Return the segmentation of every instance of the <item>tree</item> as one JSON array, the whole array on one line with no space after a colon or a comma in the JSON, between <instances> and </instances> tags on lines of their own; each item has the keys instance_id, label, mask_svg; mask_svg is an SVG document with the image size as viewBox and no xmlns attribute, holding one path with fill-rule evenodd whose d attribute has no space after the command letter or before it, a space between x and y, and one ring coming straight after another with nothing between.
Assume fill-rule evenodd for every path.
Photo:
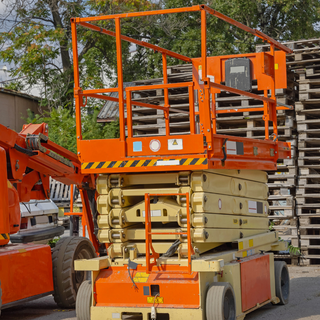
<instances>
[{"instance_id":1,"label":"tree","mask_svg":"<svg viewBox=\"0 0 320 320\"><path fill-rule=\"evenodd\" d=\"M51 107L63 106L72 110L73 100L73 71L70 18L74 17L93 16L120 12L146 10L155 5L145 0L130 1L122 0L117 1L89 0L79 0L75 1L69 0L2 0L6 7L5 12L2 16L2 24L1 29L7 28L8 30L0 34L0 60L12 65L11 76L23 78L20 82L28 89L36 85L41 85L42 104ZM82 73L82 89L93 87L104 87L104 75L113 81L116 63L115 44L115 39L80 27L78 34L79 62ZM124 58L130 57L129 43L123 43ZM113 21L105 21L98 24L109 29L114 29ZM129 21L124 23L124 30L128 29Z\"/></svg>"},{"instance_id":2,"label":"tree","mask_svg":"<svg viewBox=\"0 0 320 320\"><path fill-rule=\"evenodd\" d=\"M210 0L206 3L214 9L254 29L257 29L274 38L280 41L284 41L304 39L319 37L320 34L318 25L320 20L320 0L303 0L299 1L291 0L234 0L230 1L218 0ZM256 44L262 43L262 40L225 22L210 15L207 15L207 46L209 54L214 55L218 55L248 52L254 52ZM200 17L199 13L179 14L178 21L183 21L182 28L166 34L165 30L162 38L158 44L168 45L172 50L179 50L190 57L195 57L200 56ZM189 6L203 3L203 0L163 0L163 7L169 8Z\"/></svg>"},{"instance_id":3,"label":"tree","mask_svg":"<svg viewBox=\"0 0 320 320\"><path fill-rule=\"evenodd\" d=\"M204 0L159 0L159 2L147 0L4 0L6 10L2 17L2 31L6 26L8 31L0 33L0 60L12 64L11 76L23 79L11 85L15 88L41 86L42 105L58 109L58 114L52 113L47 119L59 117L66 122L73 120L73 75L70 18L75 17L106 15L120 12L141 11L160 8L170 8L183 7L201 4ZM208 0L207 4L213 8L250 27L258 29L272 37L281 41L315 37L319 36L319 24L320 0L314 0L254 0ZM122 33L131 37L149 42L193 58L200 56L200 13L180 13L175 14L125 19L121 20ZM81 85L82 89L105 87L108 77L108 86L116 85L116 62L115 39L97 32L78 27L78 43L81 74ZM209 55L220 55L255 51L255 47L261 40L213 16L207 15L207 47ZM123 53L124 81L151 78L162 75L162 56L150 50L139 46L135 48L129 42L122 41ZM88 105L92 112L84 113L85 123L94 127L93 130L83 130L92 138L102 138L117 130L116 124L104 127L94 125L96 112L102 105L102 101L88 99ZM64 135L59 126L52 123L56 134L52 136L55 142L74 148L72 144L62 141L72 130L66 129L68 134ZM100 27L114 31L114 21L92 22ZM171 65L183 62L169 57L167 64ZM62 108L67 108L67 114ZM41 121L40 117L34 121Z\"/></svg>"},{"instance_id":4,"label":"tree","mask_svg":"<svg viewBox=\"0 0 320 320\"><path fill-rule=\"evenodd\" d=\"M42 115L37 114L33 115L29 109L27 120L26 118L27 123L47 123L49 127L49 136L50 140L71 151L76 153L77 149L76 144L76 123L74 114L68 108L57 107L59 108L54 108L50 111L44 111ZM103 125L103 124L97 122L98 111L97 110L92 114L84 114L82 118L83 139L87 140L101 138L114 138L119 137L119 125L118 121Z\"/></svg>"}]
</instances>

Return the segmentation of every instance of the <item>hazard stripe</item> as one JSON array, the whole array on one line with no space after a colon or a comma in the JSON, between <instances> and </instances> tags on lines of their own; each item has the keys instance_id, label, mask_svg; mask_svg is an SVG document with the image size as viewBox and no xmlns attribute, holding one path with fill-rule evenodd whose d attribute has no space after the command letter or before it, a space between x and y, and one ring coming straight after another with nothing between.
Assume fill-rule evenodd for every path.
<instances>
[{"instance_id":1,"label":"hazard stripe","mask_svg":"<svg viewBox=\"0 0 320 320\"><path fill-rule=\"evenodd\" d=\"M96 169L100 169L105 163L106 162L99 162L99 163L96 168Z\"/></svg>"},{"instance_id":2,"label":"hazard stripe","mask_svg":"<svg viewBox=\"0 0 320 320\"><path fill-rule=\"evenodd\" d=\"M147 160L139 160L119 161L115 161L93 162L88 162L82 163L81 168L84 169L102 169L109 168L107 169L115 168L119 168L148 167L157 166L157 159ZM179 161L179 164L173 164L183 166L194 165L207 165L208 161L207 158L184 158L182 159L161 159L161 162L168 161L172 161L176 160Z\"/></svg>"},{"instance_id":3,"label":"hazard stripe","mask_svg":"<svg viewBox=\"0 0 320 320\"><path fill-rule=\"evenodd\" d=\"M0 240L6 240L10 239L10 237L9 233L1 233L0 236Z\"/></svg>"}]
</instances>

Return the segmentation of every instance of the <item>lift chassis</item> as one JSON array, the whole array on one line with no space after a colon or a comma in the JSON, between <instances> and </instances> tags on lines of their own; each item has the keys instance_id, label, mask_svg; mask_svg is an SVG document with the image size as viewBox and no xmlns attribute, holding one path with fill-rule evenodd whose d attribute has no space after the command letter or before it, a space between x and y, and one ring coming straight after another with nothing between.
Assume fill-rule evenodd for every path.
<instances>
[{"instance_id":1,"label":"lift chassis","mask_svg":"<svg viewBox=\"0 0 320 320\"><path fill-rule=\"evenodd\" d=\"M76 307L78 320L101 319L123 319L129 316L143 320L152 319L243 319L246 314L268 303L287 304L289 293L289 279L287 265L282 262L275 262L273 252L286 249L285 242L279 241L278 232L268 230L268 194L266 170L276 170L278 159L291 158L290 143L278 141L277 120L277 109L287 109L292 107L277 103L274 90L286 88L286 56L291 50L259 31L250 28L204 5L192 7L71 19L73 43L78 154L82 174L92 175L96 187L97 223L97 246L105 246L99 258L75 260L75 270L92 272L91 280L83 283L79 290ZM199 12L201 16L201 58L191 58L121 34L121 19L183 12ZM80 82L77 43L77 27L84 27L116 38L118 87L82 90ZM218 113L241 112L237 110L215 110L215 96L223 90L261 101L263 106L248 110L262 112L265 125L265 141L216 134L216 117ZM206 15L213 15L270 43L270 52L208 57L206 45ZM157 85L124 87L121 44L124 40L153 50L162 55L164 83ZM116 101L119 105L120 137L116 139L82 140L81 113L88 98ZM166 126L166 134L161 136L135 135L132 117L132 107L162 110ZM192 64L193 77L191 82L168 83L167 56ZM189 114L189 131L178 135L170 133L170 113L183 112ZM189 94L188 110L178 110L171 106L169 92L177 88L185 88ZM158 105L135 100L133 94L145 90L163 90L163 104ZM102 28L99 21L115 20L115 32ZM257 81L258 90L263 90L263 95L251 93L251 81ZM104 94L117 91L119 99Z\"/></svg>"}]
</instances>

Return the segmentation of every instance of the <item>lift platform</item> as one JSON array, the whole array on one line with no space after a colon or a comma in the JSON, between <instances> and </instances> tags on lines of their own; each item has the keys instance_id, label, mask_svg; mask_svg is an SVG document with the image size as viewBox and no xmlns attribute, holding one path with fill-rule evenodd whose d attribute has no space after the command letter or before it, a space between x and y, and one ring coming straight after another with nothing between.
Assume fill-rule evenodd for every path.
<instances>
[{"instance_id":1,"label":"lift platform","mask_svg":"<svg viewBox=\"0 0 320 320\"><path fill-rule=\"evenodd\" d=\"M291 50L259 31L248 27L204 5L197 5L192 7L71 19L73 46L78 156L83 174L94 174L96 178L97 222L97 235L99 242L105 244L105 253L98 258L75 261L75 270L92 272L92 282L82 283L77 300L77 320L102 319L124 319L129 316L143 320L151 319L174 320L192 318L212 320L221 319L243 319L247 313L269 302L285 304L288 300L289 290L288 269L284 263L274 262L272 251L285 250L285 244L279 240L278 233L268 231L268 194L266 170L276 170L278 159L291 158L290 144L278 140L277 109L289 109L293 107L276 102L275 89L286 89L286 56ZM121 34L121 19L179 13L198 12L201 18L201 57L191 58ZM80 26L116 38L118 88L82 89L77 48L77 30ZM249 110L262 112L265 125L265 140L259 140L216 134L216 115L229 110L215 110L215 96L222 90L262 101L263 106ZM271 44L269 52L207 57L207 15L212 15L252 34ZM121 41L126 41L149 48L162 56L163 84L124 87ZM81 116L89 98L118 102L120 138L110 139L84 140L82 136ZM162 110L165 122L165 134L138 136L133 133L132 106ZM192 82L168 83L167 56L192 64ZM186 87L190 96L188 110L178 110L170 105L169 90ZM183 112L189 115L189 128L185 134L171 134L169 114ZM145 90L163 90L165 100L162 105L136 101L135 94ZM115 31L105 29L102 23L107 20L115 21ZM252 81L256 81L259 89L265 93L261 96L251 92ZM118 93L118 98L108 96L114 92Z\"/></svg>"}]
</instances>

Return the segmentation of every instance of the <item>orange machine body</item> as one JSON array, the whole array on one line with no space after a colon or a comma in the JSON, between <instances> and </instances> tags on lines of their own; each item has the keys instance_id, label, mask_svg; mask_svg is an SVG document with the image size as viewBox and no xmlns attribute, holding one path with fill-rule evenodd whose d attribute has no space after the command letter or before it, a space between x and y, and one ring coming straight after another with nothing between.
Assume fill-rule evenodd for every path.
<instances>
[{"instance_id":1,"label":"orange machine body","mask_svg":"<svg viewBox=\"0 0 320 320\"><path fill-rule=\"evenodd\" d=\"M50 294L53 290L52 266L51 249L48 245L22 244L11 244L0 248L0 274L2 294L2 308L7 307L24 299L35 297L45 294Z\"/></svg>"},{"instance_id":2,"label":"orange machine body","mask_svg":"<svg viewBox=\"0 0 320 320\"><path fill-rule=\"evenodd\" d=\"M140 266L135 270L128 271L126 267L112 267L102 270L95 282L95 296L96 306L129 307L150 307L150 299L155 296L153 290L159 293L155 304L159 307L170 308L174 307L179 308L199 308L200 304L199 287L199 276L195 271L192 275L180 274L180 272L186 271L186 268L182 268L178 266L167 266L166 270L161 273L157 273L155 268L155 272L150 274L146 273L146 268ZM154 289L153 286L159 286Z\"/></svg>"},{"instance_id":3,"label":"orange machine body","mask_svg":"<svg viewBox=\"0 0 320 320\"><path fill-rule=\"evenodd\" d=\"M8 209L9 216L10 232L8 233L12 234L17 233L20 229L21 215L19 202L19 196L17 191L11 183L10 181L7 181L8 186L8 190L9 210Z\"/></svg>"},{"instance_id":4,"label":"orange machine body","mask_svg":"<svg viewBox=\"0 0 320 320\"><path fill-rule=\"evenodd\" d=\"M135 270L130 269L126 266L114 266L101 270L95 281L94 288L94 299L96 307L125 307L150 308L153 304L158 308L172 308L197 309L201 307L201 288L204 284L200 274L196 272L188 274L188 268L175 265L169 265L153 266L151 272L139 264ZM268 254L256 254L237 261L232 261L231 264L239 264L240 272L241 294L242 312L245 312L271 299L271 281L275 281L270 276L270 263ZM225 274L222 271L219 275L223 283Z\"/></svg>"},{"instance_id":5,"label":"orange machine body","mask_svg":"<svg viewBox=\"0 0 320 320\"><path fill-rule=\"evenodd\" d=\"M11 234L19 232L21 222L19 202L27 202L31 199L50 199L50 186L49 181L50 177L67 184L77 184L81 188L83 183L92 184L94 180L84 176L80 172L80 162L75 154L50 141L48 137L48 131L47 124L27 124L19 134L0 124L0 166L1 170L0 181L0 275L2 295L2 304L1 309L52 293L53 289L52 261L51 248L47 245L23 244L9 244ZM84 218L87 222L91 216L91 211L86 190L81 190L84 200L83 206ZM99 245L91 226L89 230L90 238L98 252Z\"/></svg>"}]
</instances>

